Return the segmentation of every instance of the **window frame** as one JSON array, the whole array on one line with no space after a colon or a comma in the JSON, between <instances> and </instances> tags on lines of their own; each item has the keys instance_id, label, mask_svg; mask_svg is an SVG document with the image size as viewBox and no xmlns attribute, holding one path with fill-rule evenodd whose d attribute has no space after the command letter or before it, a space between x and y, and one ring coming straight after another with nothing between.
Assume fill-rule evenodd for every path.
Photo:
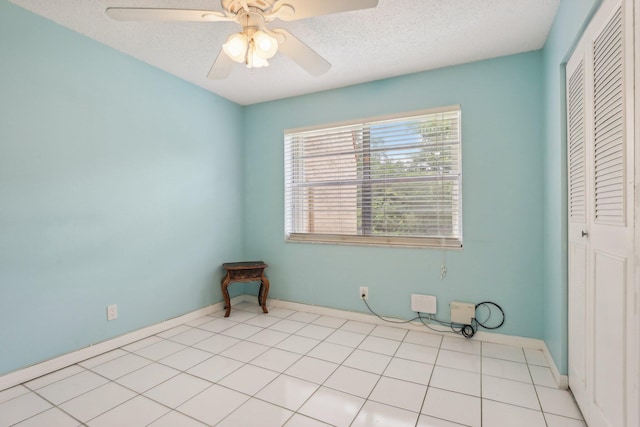
<instances>
[{"instance_id":1,"label":"window frame","mask_svg":"<svg viewBox=\"0 0 640 427\"><path fill-rule=\"evenodd\" d=\"M362 119L352 120L284 130L284 208L284 242L299 243L339 244L370 246L397 247L438 248L457 250L463 249L463 225L462 192L463 175L462 170L462 110L459 104L442 107L378 116ZM459 238L455 237L423 236L418 237L383 235L343 234L321 233L289 232L290 224L295 216L301 214L292 207L290 184L288 176L292 161L288 156L289 152L287 139L288 135L325 130L349 126L362 125L363 132L368 132L373 124L388 121L407 119L408 123L413 117L417 121L419 117L438 114L441 113L457 113L457 130L458 134L457 145L457 167L458 174L456 179L458 192L457 211L453 210L448 212L457 212ZM437 175L441 178L446 175ZM451 176L446 178L451 180Z\"/></svg>"}]
</instances>

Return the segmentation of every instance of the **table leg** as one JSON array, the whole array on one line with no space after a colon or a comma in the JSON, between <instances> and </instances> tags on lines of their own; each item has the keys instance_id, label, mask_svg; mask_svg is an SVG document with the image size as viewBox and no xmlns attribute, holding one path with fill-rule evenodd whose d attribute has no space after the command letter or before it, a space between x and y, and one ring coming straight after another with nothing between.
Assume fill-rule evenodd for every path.
<instances>
[{"instance_id":1,"label":"table leg","mask_svg":"<svg viewBox=\"0 0 640 427\"><path fill-rule=\"evenodd\" d=\"M261 283L259 295L259 302L261 305L263 312L264 313L268 313L266 302L270 284L268 280L264 274L262 274L261 279Z\"/></svg>"},{"instance_id":2,"label":"table leg","mask_svg":"<svg viewBox=\"0 0 640 427\"><path fill-rule=\"evenodd\" d=\"M230 313L231 307L230 299L228 291L228 286L231 282L230 275L227 273L223 279L221 283L221 288L225 303L225 307L226 311L224 317L229 317Z\"/></svg>"}]
</instances>

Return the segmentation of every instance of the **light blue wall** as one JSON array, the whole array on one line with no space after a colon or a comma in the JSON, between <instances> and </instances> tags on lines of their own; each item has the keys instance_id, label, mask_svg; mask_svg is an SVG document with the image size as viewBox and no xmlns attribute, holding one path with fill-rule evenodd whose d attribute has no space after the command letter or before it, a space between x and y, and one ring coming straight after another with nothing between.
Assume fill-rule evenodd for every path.
<instances>
[{"instance_id":1,"label":"light blue wall","mask_svg":"<svg viewBox=\"0 0 640 427\"><path fill-rule=\"evenodd\" d=\"M542 338L542 127L542 53L537 51L529 53L463 65L247 107L245 117L245 253L248 258L263 259L270 265L267 271L272 284L272 297L348 310L367 311L358 297L358 286L369 286L371 306L382 314L411 317L410 296L413 292L438 296L439 318L449 319L448 303L453 299L474 302L489 300L500 303L508 315L501 333ZM283 129L299 127L442 106L460 104L462 108L463 138L463 203L464 251L447 251L448 276L441 282L439 274L442 252L437 250L287 243L283 242Z\"/></svg>"},{"instance_id":2,"label":"light blue wall","mask_svg":"<svg viewBox=\"0 0 640 427\"><path fill-rule=\"evenodd\" d=\"M0 374L5 373L220 301L220 264L242 256L241 190L242 186L242 111L241 107L0 0ZM106 322L106 305L118 303L119 319Z\"/></svg>"},{"instance_id":3,"label":"light blue wall","mask_svg":"<svg viewBox=\"0 0 640 427\"><path fill-rule=\"evenodd\" d=\"M385 315L410 316L410 293L438 295L439 318L448 319L448 302L454 299L473 301L493 300L503 305L508 317L501 333L544 338L562 372L566 372L566 209L563 101L563 62L599 0L563 0L544 50L242 108L0 0L0 307L0 374L220 301L220 263L235 259L264 259L271 265L272 297L350 310L366 311L356 294L358 286L369 286L371 306ZM283 243L283 129L447 105L461 104L463 113L464 251L447 251L448 276L439 280L440 250L299 244ZM106 304L118 303L120 318L112 323L105 320ZM256 287L237 285L231 292L252 291Z\"/></svg>"},{"instance_id":4,"label":"light blue wall","mask_svg":"<svg viewBox=\"0 0 640 427\"><path fill-rule=\"evenodd\" d=\"M599 4L601 0L561 0L559 8L543 51L544 73L544 111L543 170L544 188L543 213L544 235L543 239L544 257L544 313L543 333L544 339L561 373L567 374L567 228L566 217L567 213L566 170L566 138L564 66L574 45L578 40L594 10Z\"/></svg>"}]
</instances>

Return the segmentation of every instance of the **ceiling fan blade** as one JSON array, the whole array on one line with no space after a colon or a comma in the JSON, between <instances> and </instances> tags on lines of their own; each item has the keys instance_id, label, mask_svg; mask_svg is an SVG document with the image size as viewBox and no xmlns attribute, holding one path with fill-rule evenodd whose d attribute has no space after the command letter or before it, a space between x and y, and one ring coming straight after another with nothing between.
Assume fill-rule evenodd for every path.
<instances>
[{"instance_id":1,"label":"ceiling fan blade","mask_svg":"<svg viewBox=\"0 0 640 427\"><path fill-rule=\"evenodd\" d=\"M211 68L207 76L209 79L216 80L220 80L228 77L235 64L235 62L225 54L222 49L219 54Z\"/></svg>"},{"instance_id":2,"label":"ceiling fan blade","mask_svg":"<svg viewBox=\"0 0 640 427\"><path fill-rule=\"evenodd\" d=\"M364 9L373 8L378 5L378 0L279 0L274 4L273 9L276 10L284 5L289 5L293 7L295 11L295 15L283 14L278 14L278 18L285 21L290 21L323 15L350 11Z\"/></svg>"},{"instance_id":3,"label":"ceiling fan blade","mask_svg":"<svg viewBox=\"0 0 640 427\"><path fill-rule=\"evenodd\" d=\"M175 9L141 8L115 7L106 8L106 12L112 19L120 21L149 21L164 22L179 21L202 22L233 21L234 17L229 17L220 11L203 10Z\"/></svg>"},{"instance_id":4,"label":"ceiling fan blade","mask_svg":"<svg viewBox=\"0 0 640 427\"><path fill-rule=\"evenodd\" d=\"M331 64L323 58L316 52L286 30L282 29L278 29L271 32L278 34L279 51L291 59L313 76L318 76L324 74L331 68Z\"/></svg>"}]
</instances>

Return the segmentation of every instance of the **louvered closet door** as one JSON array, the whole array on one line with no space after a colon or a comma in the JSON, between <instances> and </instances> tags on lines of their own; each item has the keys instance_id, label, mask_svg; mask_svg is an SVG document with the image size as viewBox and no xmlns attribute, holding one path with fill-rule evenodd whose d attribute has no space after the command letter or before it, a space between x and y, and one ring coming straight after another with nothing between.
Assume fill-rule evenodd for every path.
<instances>
[{"instance_id":1,"label":"louvered closet door","mask_svg":"<svg viewBox=\"0 0 640 427\"><path fill-rule=\"evenodd\" d=\"M569 243L569 384L590 427L637 426L637 402L629 401L637 384L637 360L630 356L636 339L633 274L634 145L633 26L633 1L605 0L589 26L567 66L567 123Z\"/></svg>"},{"instance_id":2,"label":"louvered closet door","mask_svg":"<svg viewBox=\"0 0 640 427\"><path fill-rule=\"evenodd\" d=\"M590 130L586 124L587 120L585 107L587 94L585 82L585 55L581 53L573 56L566 66L567 80L567 127L568 215L568 296L570 303L568 309L569 340L568 345L568 362L570 387L577 401L588 401L587 388L587 358L588 348L584 325L587 323L587 273L588 269L587 242L587 207L590 203L586 189L586 183L588 179L585 144L589 138L587 134Z\"/></svg>"}]
</instances>

